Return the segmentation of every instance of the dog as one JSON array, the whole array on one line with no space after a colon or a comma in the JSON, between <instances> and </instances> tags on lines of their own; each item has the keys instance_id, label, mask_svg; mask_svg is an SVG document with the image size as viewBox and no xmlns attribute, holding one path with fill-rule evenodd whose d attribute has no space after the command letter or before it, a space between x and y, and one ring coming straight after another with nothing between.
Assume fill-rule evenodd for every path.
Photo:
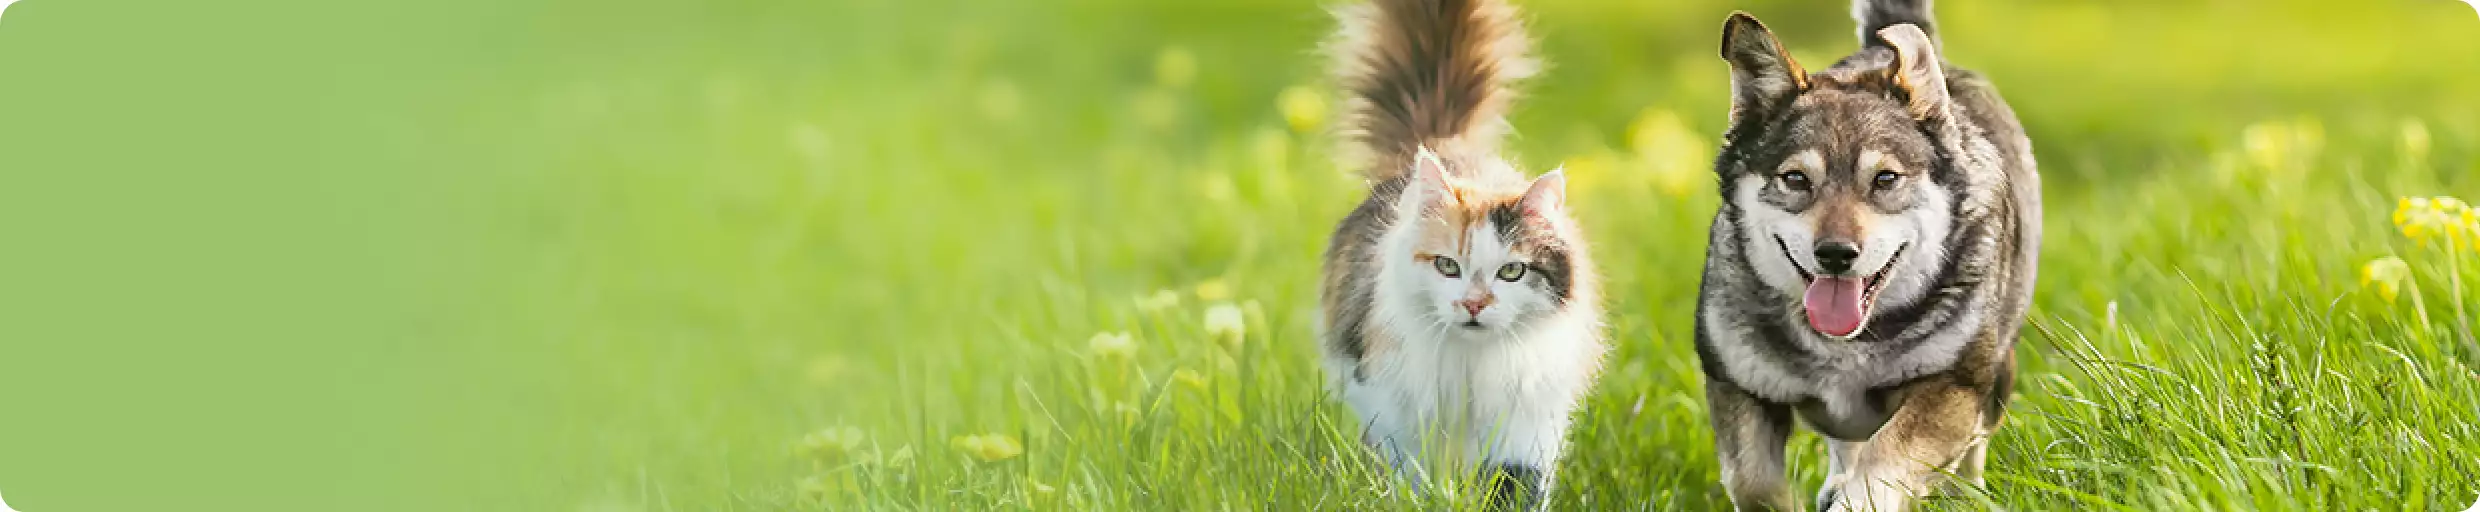
<instances>
[{"instance_id":1,"label":"dog","mask_svg":"<svg viewBox=\"0 0 2480 512\"><path fill-rule=\"evenodd\" d=\"M1726 20L1720 50L1732 76L1730 122L1716 165L1722 201L1711 228L1696 321L1696 335L1723 486L1736 509L1793 509L1796 505L1786 483L1784 449L1795 417L1828 439L1830 473L1814 502L1818 510L1902 510L1949 485L1980 485L1990 437L2001 424L2013 384L2013 346L2029 310L2041 235L2040 183L2030 141L2008 105L1984 76L1946 65L1941 55L1928 0L1860 0L1853 5L1863 48L1820 72L1806 72L1763 24L1743 11Z\"/></svg>"}]
</instances>

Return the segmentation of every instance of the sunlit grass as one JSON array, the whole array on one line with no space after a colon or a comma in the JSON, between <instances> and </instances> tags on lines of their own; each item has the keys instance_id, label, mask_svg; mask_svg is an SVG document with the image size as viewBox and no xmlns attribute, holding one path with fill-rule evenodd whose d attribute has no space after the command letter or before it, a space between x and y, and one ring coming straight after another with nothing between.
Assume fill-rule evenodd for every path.
<instances>
[{"instance_id":1,"label":"sunlit grass","mask_svg":"<svg viewBox=\"0 0 2480 512\"><path fill-rule=\"evenodd\" d=\"M1324 25L1312 5L1299 2L1160 11L1137 5L999 8L957 21L951 35L902 34L909 65L865 59L775 62L752 56L726 67L589 72L542 92L545 172L561 201L539 214L556 255L543 280L563 284L569 416L570 501L628 510L799 509L1429 509L1472 505L1457 481L1412 493L1361 450L1351 417L1324 396L1314 337L1318 260L1333 222L1361 198L1358 178L1331 162L1332 101L1308 52ZM2480 381L2443 302L2468 294L2480 254L2406 237L2392 216L2406 197L2475 196L2480 111L2349 102L2180 103L2184 110L2123 98L2225 86L2244 62L2159 78L2163 92L2012 70L2117 63L2062 34L2026 43L1983 27L1947 35L1972 63L1987 62L2034 132L2047 179L2048 224L2038 304L2019 348L2021 392L1993 450L1987 502L2012 509L2440 509L2480 494ZM1644 33L1697 30L1696 47L1629 48L1605 62L1598 3L1537 1L1554 66L1519 119L1518 158L1531 173L1563 166L1607 277L1613 354L1577 425L1554 499L1560 509L1712 510L1720 499L1689 330L1713 198L1708 170L1722 112L1718 88L1662 85L1675 70L1723 81L1705 40L1725 5L1627 26ZM2375 74L2351 85L2400 91L2387 101L2461 102L2400 63L2299 64ZM1822 442L1804 433L1790 447L1800 489L1822 480ZM2002 4L1955 8L1960 27L2048 10ZM874 80L814 78L801 70L842 63ZM1792 41L1839 53L1847 26ZM2296 76L2269 86L2293 95L2335 85ZM1125 29L1112 16L1143 19L1198 31ZM1036 37L1027 24L1076 22L1103 19ZM1670 95L1652 98L1611 84L1638 84ZM1050 59L1020 65L993 55Z\"/></svg>"}]
</instances>

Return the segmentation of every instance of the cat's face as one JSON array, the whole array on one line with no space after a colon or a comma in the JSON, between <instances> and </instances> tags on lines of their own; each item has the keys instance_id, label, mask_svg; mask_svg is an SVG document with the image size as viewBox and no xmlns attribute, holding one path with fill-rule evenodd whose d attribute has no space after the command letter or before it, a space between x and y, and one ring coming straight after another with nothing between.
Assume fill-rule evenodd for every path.
<instances>
[{"instance_id":1,"label":"cat's face","mask_svg":"<svg viewBox=\"0 0 2480 512\"><path fill-rule=\"evenodd\" d=\"M1556 170L1517 190L1494 190L1450 178L1439 159L1424 155L1398 199L1397 242L1385 257L1395 297L1412 301L1411 313L1425 318L1440 335L1503 333L1560 310L1574 296L1576 249L1563 209L1563 178Z\"/></svg>"}]
</instances>

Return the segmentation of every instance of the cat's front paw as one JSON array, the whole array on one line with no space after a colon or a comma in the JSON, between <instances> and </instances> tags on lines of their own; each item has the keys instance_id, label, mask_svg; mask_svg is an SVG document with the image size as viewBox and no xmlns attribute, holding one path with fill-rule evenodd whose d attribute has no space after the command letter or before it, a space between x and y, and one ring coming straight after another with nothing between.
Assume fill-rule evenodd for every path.
<instances>
[{"instance_id":1,"label":"cat's front paw","mask_svg":"<svg viewBox=\"0 0 2480 512\"><path fill-rule=\"evenodd\" d=\"M1531 466L1518 464L1499 464L1484 469L1481 476L1483 487L1486 491L1485 502L1490 507L1505 510L1539 510L1546 498L1547 474L1540 469Z\"/></svg>"}]
</instances>

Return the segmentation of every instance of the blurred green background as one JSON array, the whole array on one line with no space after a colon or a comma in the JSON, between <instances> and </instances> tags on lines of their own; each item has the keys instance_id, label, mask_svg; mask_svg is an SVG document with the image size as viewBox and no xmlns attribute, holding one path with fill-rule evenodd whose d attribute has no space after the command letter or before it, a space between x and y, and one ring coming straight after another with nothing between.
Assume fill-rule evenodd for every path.
<instances>
[{"instance_id":1,"label":"blurred green background","mask_svg":"<svg viewBox=\"0 0 2480 512\"><path fill-rule=\"evenodd\" d=\"M19 510L1423 509L1469 505L1458 491L1392 494L1355 444L1349 416L1321 398L1312 342L1316 263L1326 233L1362 192L1329 155L1333 99L1316 48L1332 20L1311 0L178 2L22 0L0 20L0 492ZM2027 509L2457 509L2480 492L2474 348L2452 338L2454 296L2479 303L2480 253L2406 239L2387 218L2401 197L2480 194L2480 16L2458 1L1947 1L1938 10L1949 59L1998 82L2032 134L2047 182L2049 233L2016 412L1997 439L1989 492L1949 504ZM1562 164L1608 279L1614 353L1573 437L1555 507L1708 510L1720 499L1688 330L1728 79L1715 51L1721 19L1734 8L1758 14L1813 68L1856 46L1842 1L1522 1L1550 67L1515 113L1517 160L1535 172ZM2386 255L2409 262L2407 298L2370 292L2360 267ZM1795 482L1813 488L1822 444L1806 435L1793 442ZM1239 332L1204 319L1237 312Z\"/></svg>"}]
</instances>

